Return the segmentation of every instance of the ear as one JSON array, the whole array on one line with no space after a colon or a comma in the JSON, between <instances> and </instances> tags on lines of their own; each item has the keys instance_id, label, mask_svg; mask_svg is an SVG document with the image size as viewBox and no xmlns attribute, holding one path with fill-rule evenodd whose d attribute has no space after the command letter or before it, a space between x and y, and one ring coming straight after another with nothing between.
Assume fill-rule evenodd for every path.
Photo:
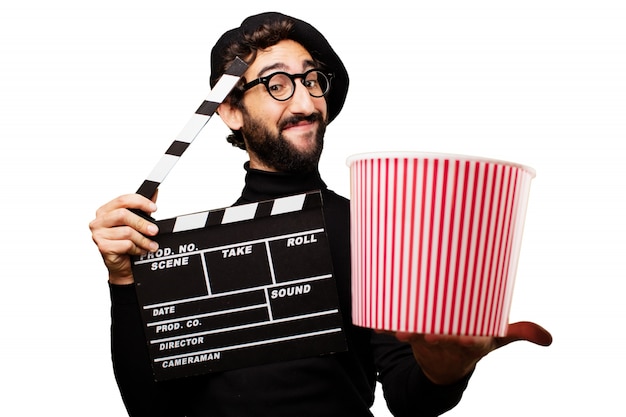
<instances>
[{"instance_id":1,"label":"ear","mask_svg":"<svg viewBox=\"0 0 626 417\"><path fill-rule=\"evenodd\" d=\"M218 106L217 111L218 114L228 127L232 130L238 130L242 127L243 123L243 116L241 110L240 110L234 106L233 107L229 101L225 101Z\"/></svg>"}]
</instances>

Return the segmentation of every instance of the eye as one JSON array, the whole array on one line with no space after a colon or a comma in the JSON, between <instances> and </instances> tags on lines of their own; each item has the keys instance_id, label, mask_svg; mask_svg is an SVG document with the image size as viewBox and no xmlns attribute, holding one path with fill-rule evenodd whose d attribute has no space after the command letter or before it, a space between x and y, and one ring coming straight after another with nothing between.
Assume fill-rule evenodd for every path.
<instances>
[{"instance_id":1,"label":"eye","mask_svg":"<svg viewBox=\"0 0 626 417\"><path fill-rule=\"evenodd\" d=\"M273 94L282 94L290 91L292 84L291 80L283 74L275 74L269 78L267 85L269 91Z\"/></svg>"},{"instance_id":2,"label":"eye","mask_svg":"<svg viewBox=\"0 0 626 417\"><path fill-rule=\"evenodd\" d=\"M321 97L327 92L328 88L328 80L326 76L322 72L315 70L310 71L312 72L308 72L305 78L302 82L309 91L310 94L314 97Z\"/></svg>"},{"instance_id":3,"label":"eye","mask_svg":"<svg viewBox=\"0 0 626 417\"><path fill-rule=\"evenodd\" d=\"M307 78L303 83L307 88L312 89L318 87L318 81L317 79L313 79Z\"/></svg>"},{"instance_id":4,"label":"eye","mask_svg":"<svg viewBox=\"0 0 626 417\"><path fill-rule=\"evenodd\" d=\"M268 88L273 92L278 92L285 88L285 86L284 84L272 82L268 84Z\"/></svg>"}]
</instances>

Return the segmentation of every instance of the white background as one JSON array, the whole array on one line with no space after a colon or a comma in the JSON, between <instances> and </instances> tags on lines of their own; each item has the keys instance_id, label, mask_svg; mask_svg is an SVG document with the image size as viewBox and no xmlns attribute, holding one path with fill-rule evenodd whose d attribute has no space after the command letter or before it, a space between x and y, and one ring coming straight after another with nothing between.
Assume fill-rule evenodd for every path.
<instances>
[{"instance_id":1,"label":"white background","mask_svg":"<svg viewBox=\"0 0 626 417\"><path fill-rule=\"evenodd\" d=\"M623 415L624 325L623 291L626 221L626 198L623 144L626 138L626 7L623 1L399 1L342 3L338 1L295 2L139 1L23 1L0 5L0 179L1 201L0 373L4 388L0 394L0 415L125 415L111 370L109 343L109 303L106 273L87 227L97 208L119 194L134 192L208 92L209 52L219 35L253 13L275 9L308 20L325 34L344 61L351 75L351 89L343 113L329 126L321 170L328 186L344 195L349 195L347 156L364 151L406 150L462 153L510 160L535 167L511 321L534 320L553 332L554 344L547 349L521 342L502 348L481 361L461 404L447 415L520 416ZM161 187L158 218L227 206L236 199L242 186L244 153L227 145L223 124L216 116L197 139ZM375 407L377 416L388 415L379 399Z\"/></svg>"}]
</instances>

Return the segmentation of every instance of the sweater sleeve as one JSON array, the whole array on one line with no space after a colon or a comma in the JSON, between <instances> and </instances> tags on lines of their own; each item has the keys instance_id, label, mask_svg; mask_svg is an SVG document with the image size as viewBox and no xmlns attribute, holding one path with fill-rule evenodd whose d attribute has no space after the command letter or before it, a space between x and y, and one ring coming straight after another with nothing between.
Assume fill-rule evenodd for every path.
<instances>
[{"instance_id":1,"label":"sweater sleeve","mask_svg":"<svg viewBox=\"0 0 626 417\"><path fill-rule=\"evenodd\" d=\"M372 343L378 375L389 410L397 417L411 416L415 417L438 416L451 409L458 404L469 381L470 375L460 381L450 385L438 385L431 382L423 373L415 360L411 349L408 344L400 342L392 336L373 333L372 338Z\"/></svg>"},{"instance_id":2,"label":"sweater sleeve","mask_svg":"<svg viewBox=\"0 0 626 417\"><path fill-rule=\"evenodd\" d=\"M181 415L181 410L172 409L172 405L181 403L174 400L182 388L180 381L155 382L152 371L143 325L137 300L134 285L126 285L122 286L110 285L111 306L111 343L113 367L116 381L126 408L130 416L174 416Z\"/></svg>"}]
</instances>

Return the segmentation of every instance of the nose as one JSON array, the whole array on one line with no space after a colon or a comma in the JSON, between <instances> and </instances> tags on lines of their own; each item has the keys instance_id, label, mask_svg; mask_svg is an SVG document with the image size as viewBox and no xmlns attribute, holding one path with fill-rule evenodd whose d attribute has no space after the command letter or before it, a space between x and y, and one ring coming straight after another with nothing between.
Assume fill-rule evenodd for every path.
<instances>
[{"instance_id":1,"label":"nose","mask_svg":"<svg viewBox=\"0 0 626 417\"><path fill-rule=\"evenodd\" d=\"M295 90L293 95L289 101L289 108L291 113L296 114L302 114L307 115L312 114L315 110L316 105L314 101L319 99L312 97L306 87L302 84L301 80L295 80Z\"/></svg>"}]
</instances>

